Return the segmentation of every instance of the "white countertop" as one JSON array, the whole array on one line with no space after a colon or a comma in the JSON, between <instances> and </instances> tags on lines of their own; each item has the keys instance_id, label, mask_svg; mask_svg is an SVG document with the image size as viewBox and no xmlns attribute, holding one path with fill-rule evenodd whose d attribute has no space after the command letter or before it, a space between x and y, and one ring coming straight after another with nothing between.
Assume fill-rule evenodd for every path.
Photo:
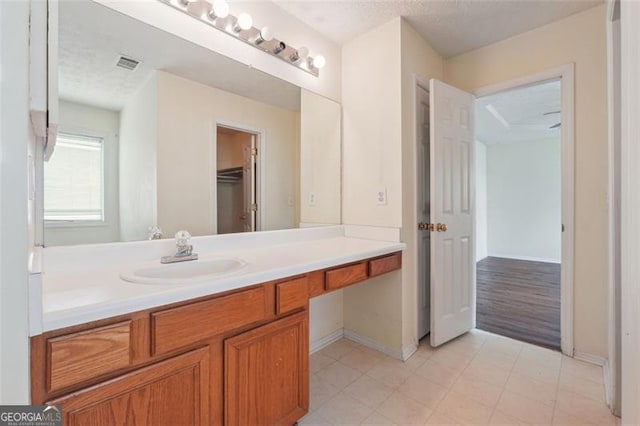
<instances>
[{"instance_id":1,"label":"white countertop","mask_svg":"<svg viewBox=\"0 0 640 426\"><path fill-rule=\"evenodd\" d=\"M248 235L203 237L194 239L195 251L199 252L200 260L223 256L236 257L244 260L249 264L236 275L227 276L204 282L181 285L157 285L130 283L119 278L121 272L156 260L157 246L166 251L167 241L112 244L105 248L94 246L44 249L42 279L42 332L84 323L249 286L269 281L398 251L406 248L403 243L345 236L344 227L334 226L320 230L304 229L271 232ZM122 259L123 251L127 252L127 262ZM146 247L144 255L135 254ZM117 256L112 256L115 250L119 250ZM153 257L149 258L149 251L153 252Z\"/></svg>"}]
</instances>

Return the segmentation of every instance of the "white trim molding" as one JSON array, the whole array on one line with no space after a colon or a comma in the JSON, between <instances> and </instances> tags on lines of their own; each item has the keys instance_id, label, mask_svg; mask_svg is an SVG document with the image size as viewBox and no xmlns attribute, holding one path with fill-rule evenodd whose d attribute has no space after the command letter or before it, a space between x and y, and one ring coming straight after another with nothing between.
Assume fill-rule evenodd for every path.
<instances>
[{"instance_id":1,"label":"white trim molding","mask_svg":"<svg viewBox=\"0 0 640 426\"><path fill-rule=\"evenodd\" d=\"M417 345L413 344L406 347L401 350L390 348L379 343L371 339L361 335L352 330L344 329L344 337L350 340L377 351L399 360L406 361L417 349Z\"/></svg>"},{"instance_id":2,"label":"white trim molding","mask_svg":"<svg viewBox=\"0 0 640 426\"><path fill-rule=\"evenodd\" d=\"M603 371L603 375L605 394L605 400L607 404L615 416L620 414L615 412L612 406L615 396L614 395L614 384L612 380L612 366L608 359L605 359L604 365L602 367Z\"/></svg>"},{"instance_id":3,"label":"white trim molding","mask_svg":"<svg viewBox=\"0 0 640 426\"><path fill-rule=\"evenodd\" d=\"M621 1L621 8L621 140L621 342L622 384L622 424L640 424L640 405L637 400L640 396L640 363L637 356L640 351L640 263L638 257L640 250L640 170L640 119L640 78L640 30L640 1Z\"/></svg>"},{"instance_id":4,"label":"white trim molding","mask_svg":"<svg viewBox=\"0 0 640 426\"><path fill-rule=\"evenodd\" d=\"M399 350L387 347L369 338L363 336L349 329L340 328L325 336L310 343L310 354L317 352L337 341L343 338L345 338L396 359L403 361L408 360L418 349L418 344L412 344Z\"/></svg>"},{"instance_id":5,"label":"white trim molding","mask_svg":"<svg viewBox=\"0 0 640 426\"><path fill-rule=\"evenodd\" d=\"M561 262L557 259L548 258L532 257L528 256L508 255L493 253L489 253L487 257L493 257L509 259L518 260L549 263L560 264Z\"/></svg>"},{"instance_id":6,"label":"white trim molding","mask_svg":"<svg viewBox=\"0 0 640 426\"><path fill-rule=\"evenodd\" d=\"M574 249L575 241L574 237L575 171L575 141L574 137L575 115L575 86L574 79L575 65L572 63L549 69L533 74L480 88L473 92L475 96L480 97L546 81L557 79L561 79L561 120L563 124L561 132L562 144L562 221L565 229L562 235L561 301L561 349L564 354L570 356L574 355L573 321L574 301L573 291L574 287Z\"/></svg>"},{"instance_id":7,"label":"white trim molding","mask_svg":"<svg viewBox=\"0 0 640 426\"><path fill-rule=\"evenodd\" d=\"M607 359L601 356L575 351L574 355L574 359L603 367L607 361Z\"/></svg>"},{"instance_id":8,"label":"white trim molding","mask_svg":"<svg viewBox=\"0 0 640 426\"><path fill-rule=\"evenodd\" d=\"M609 221L608 226L608 261L609 269L608 294L608 361L605 367L605 386L607 403L613 414L620 416L620 343L621 339L620 328L620 183L620 135L621 125L620 108L621 104L620 57L620 0L607 0L607 71L608 107L608 153L609 157L608 192Z\"/></svg>"},{"instance_id":9,"label":"white trim molding","mask_svg":"<svg viewBox=\"0 0 640 426\"><path fill-rule=\"evenodd\" d=\"M319 351L344 337L344 328L340 328L327 335L310 343L309 353L312 354Z\"/></svg>"}]
</instances>

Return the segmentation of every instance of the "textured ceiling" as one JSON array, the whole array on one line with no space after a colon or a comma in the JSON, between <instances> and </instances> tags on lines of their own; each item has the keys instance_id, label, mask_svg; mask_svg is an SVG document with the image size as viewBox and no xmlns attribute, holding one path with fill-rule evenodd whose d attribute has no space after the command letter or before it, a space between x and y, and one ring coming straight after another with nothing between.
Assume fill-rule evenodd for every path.
<instances>
[{"instance_id":1,"label":"textured ceiling","mask_svg":"<svg viewBox=\"0 0 640 426\"><path fill-rule=\"evenodd\" d=\"M561 83L559 79L545 83L529 86L479 98L476 103L476 139L488 145L512 143L517 142L530 142L560 137L560 128L550 129L550 127L560 122L561 115L557 112L561 111Z\"/></svg>"},{"instance_id":2,"label":"textured ceiling","mask_svg":"<svg viewBox=\"0 0 640 426\"><path fill-rule=\"evenodd\" d=\"M602 3L604 0L339 0L272 0L278 5L330 39L341 45L373 28L399 16L404 16L425 40L444 57L449 57L496 42L563 18Z\"/></svg>"},{"instance_id":3,"label":"textured ceiling","mask_svg":"<svg viewBox=\"0 0 640 426\"><path fill-rule=\"evenodd\" d=\"M59 92L62 99L120 111L128 100L149 77L154 70L161 70L262 102L290 110L299 110L300 89L296 86L201 47L91 1L64 0L59 3ZM134 72L115 67L120 54L143 61Z\"/></svg>"}]
</instances>

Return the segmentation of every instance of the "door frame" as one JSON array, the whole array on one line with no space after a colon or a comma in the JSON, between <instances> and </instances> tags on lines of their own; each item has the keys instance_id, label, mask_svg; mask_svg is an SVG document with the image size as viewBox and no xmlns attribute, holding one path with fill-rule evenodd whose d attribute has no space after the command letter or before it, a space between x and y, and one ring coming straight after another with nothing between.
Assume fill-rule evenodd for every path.
<instances>
[{"instance_id":1,"label":"door frame","mask_svg":"<svg viewBox=\"0 0 640 426\"><path fill-rule=\"evenodd\" d=\"M620 404L621 392L620 357L621 336L620 317L621 308L620 291L620 242L621 238L620 227L620 207L621 119L621 82L615 80L621 75L620 58L621 53L620 44L620 0L607 0L607 63L608 113L609 121L608 125L609 183L609 222L608 226L609 236L609 248L608 259L609 263L608 302L609 313L608 318L608 357L603 368L605 377L605 394L607 403L613 413L619 416L621 412Z\"/></svg>"},{"instance_id":2,"label":"door frame","mask_svg":"<svg viewBox=\"0 0 640 426\"><path fill-rule=\"evenodd\" d=\"M640 232L640 221L638 217L640 210L640 172L637 167L640 156L640 124L637 119L640 109L640 82L637 77L640 70L640 33L636 30L640 24L640 2L622 1L621 6L621 166L621 335L621 389L622 424L640 424L640 406L637 401L640 390L640 366L637 355L640 348L640 293L639 289L640 273L637 257L640 250L640 241L637 236Z\"/></svg>"},{"instance_id":3,"label":"door frame","mask_svg":"<svg viewBox=\"0 0 640 426\"><path fill-rule=\"evenodd\" d=\"M564 354L573 357L574 353L574 332L573 321L574 299L574 246L575 170L575 131L574 62L564 65L510 80L478 88L472 92L477 98L560 78L561 82L561 117L562 125L561 129L562 185L562 221L564 228L562 235L561 284L561 349Z\"/></svg>"},{"instance_id":4,"label":"door frame","mask_svg":"<svg viewBox=\"0 0 640 426\"><path fill-rule=\"evenodd\" d=\"M211 221L211 230L217 234L217 226L218 222L217 213L217 186L215 183L217 179L217 128L221 127L252 134L257 138L255 143L258 153L256 160L256 184L255 197L258 208L256 216L256 223L255 232L263 230L265 219L264 199L266 201L265 169L266 161L265 163L267 141L266 132L262 129L236 122L227 120L216 119L213 124L213 128L209 154L210 162L210 178L211 186L210 191L211 197L210 206L212 214Z\"/></svg>"}]
</instances>

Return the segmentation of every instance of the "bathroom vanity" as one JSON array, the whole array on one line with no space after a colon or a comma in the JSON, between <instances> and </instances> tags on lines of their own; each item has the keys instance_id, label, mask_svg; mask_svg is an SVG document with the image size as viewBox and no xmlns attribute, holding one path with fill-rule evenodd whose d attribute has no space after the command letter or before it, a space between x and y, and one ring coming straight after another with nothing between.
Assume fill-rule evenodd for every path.
<instances>
[{"instance_id":1,"label":"bathroom vanity","mask_svg":"<svg viewBox=\"0 0 640 426\"><path fill-rule=\"evenodd\" d=\"M400 269L403 244L338 236L339 226L321 230L290 230L265 234L310 237L309 241L265 245L245 254L248 266L236 275L198 283L159 285L128 283L117 275L123 268L114 258L106 268L61 272L52 267L51 280L44 296L43 333L31 338L31 374L32 404L62 404L65 425L126 424L185 424L202 425L293 424L309 410L309 299ZM74 294L80 281L91 273L101 277L94 286L86 285L95 294L109 294L105 286L121 293L132 287L139 306L152 306L118 315L108 314L132 309L132 300L120 294L120 299L109 295L89 306ZM230 241L230 237L202 237L199 246L206 247L205 242ZM158 292L179 301L154 305ZM80 248L55 248L52 262L59 256ZM75 299L63 308L55 302L57 296ZM141 242L134 245L163 245L167 242ZM274 260L282 257L283 268Z\"/></svg>"},{"instance_id":2,"label":"bathroom vanity","mask_svg":"<svg viewBox=\"0 0 640 426\"><path fill-rule=\"evenodd\" d=\"M399 283L403 245L397 228L341 226L342 116L338 90L329 90L337 69L323 71L327 77L311 81L297 69L286 81L217 50L232 41L241 52L247 45L224 34L211 46L211 34L191 31L194 16L169 8L165 2L146 2L142 8L127 2L49 0L49 113L59 138L47 140L47 150L35 169L45 178L37 186L35 241L30 270L31 403L62 405L65 425L290 425L308 412L310 339L315 350L344 334L342 288L370 280L370 286L382 285L375 277L386 274ZM183 228L191 231L194 251L178 249L170 237ZM187 255L196 260L164 265L160 261ZM68 202L79 192L86 195L80 210ZM92 189L77 191L72 182L93 183ZM66 179L69 170L81 170L82 179ZM250 135L250 141L236 141L237 132ZM133 75L122 69L122 63L137 67ZM92 158L77 162L79 150ZM229 229L260 232L225 234ZM58 63L58 51L67 59ZM296 229L300 224L315 228Z\"/></svg>"}]
</instances>

